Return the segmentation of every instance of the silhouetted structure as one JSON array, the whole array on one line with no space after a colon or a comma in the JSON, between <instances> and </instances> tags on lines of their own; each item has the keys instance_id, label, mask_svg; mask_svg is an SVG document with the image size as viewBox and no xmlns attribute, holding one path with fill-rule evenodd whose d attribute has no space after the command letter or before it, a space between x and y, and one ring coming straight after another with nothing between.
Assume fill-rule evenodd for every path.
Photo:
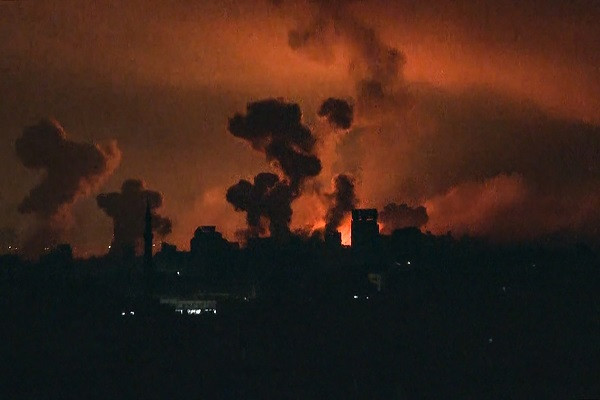
<instances>
[{"instance_id":1,"label":"silhouetted structure","mask_svg":"<svg viewBox=\"0 0 600 400\"><path fill-rule=\"evenodd\" d=\"M191 265L195 274L202 277L207 282L222 282L227 271L232 268L234 254L234 250L238 249L237 245L224 239L221 233L217 231L215 226L201 226L196 229L193 237L190 242L190 247Z\"/></svg>"},{"instance_id":2,"label":"silhouetted structure","mask_svg":"<svg viewBox=\"0 0 600 400\"><path fill-rule=\"evenodd\" d=\"M157 275L170 271L170 273L180 271L186 267L189 254L189 252L178 250L176 246L165 242L162 242L160 251L154 253L153 258L153 268Z\"/></svg>"},{"instance_id":3,"label":"silhouetted structure","mask_svg":"<svg viewBox=\"0 0 600 400\"><path fill-rule=\"evenodd\" d=\"M161 247L160 253L169 256L171 256L177 253L177 246L166 242L162 242Z\"/></svg>"},{"instance_id":4,"label":"silhouetted structure","mask_svg":"<svg viewBox=\"0 0 600 400\"><path fill-rule=\"evenodd\" d=\"M226 250L229 246L229 242L225 239L223 237L221 233L217 231L215 226L201 226L196 229L193 237L190 242L191 254L193 258L202 257L206 257L213 253Z\"/></svg>"},{"instance_id":5,"label":"silhouetted structure","mask_svg":"<svg viewBox=\"0 0 600 400\"><path fill-rule=\"evenodd\" d=\"M542 379L537 378L540 369L522 377L541 391L516 397L549 397L547 387L557 374L582 377L561 393L566 397L597 397L595 368L598 360L596 310L600 280L598 255L578 245L539 244L499 245L476 239L435 236L415 228L396 229L391 236L379 235L375 210L354 210L353 244L361 250L327 246L328 242L338 246L340 235L295 235L287 243L271 238L251 238L242 250L225 240L214 227L199 226L191 243L197 258L166 243L152 256L152 227L156 221L145 215L145 256L136 258L133 247L126 247L127 260L123 266L115 256L74 259L68 244L48 251L39 262L30 262L11 255L0 256L0 314L9 351L4 371L18 366L11 381L26 394L27 372L54 359L58 361L40 370L45 381L63 382L64 376L80 376L82 370L96 376L98 368L83 368L102 351L101 361L115 372L107 377L111 393L127 390L131 382L114 379L144 369L139 386L157 385L138 397L151 397L155 392L166 398L193 390L197 398L230 398L229 393L216 393L225 383L237 386L236 398L262 391L251 398L273 398L274 386L269 383L283 378L288 386L320 380L321 368L315 369L314 360L340 372L334 381L317 384L295 397L327 398L396 398L397 382L417 393L430 394L432 364L450 384L434 388L458 397L465 393L451 392L466 372L474 376L483 370L493 382L510 367L525 375L532 365L553 365ZM500 391L512 394L516 387L511 375ZM450 351L449 364L439 367L440 351ZM152 279L144 282L141 265L152 267ZM102 391L106 382L89 379L97 384L90 389ZM481 386L482 394L472 391L477 398L489 395L488 387ZM565 357L576 357L583 364L564 363ZM188 378L187 384L173 383L173 376ZM131 360L141 357L148 361L132 367ZM326 397L311 396L328 386ZM445 344L451 339L458 347L455 352ZM84 386L71 385L79 391L68 397L77 397ZM277 392L275 398L287 398L289 393ZM502 361L489 363L492 356ZM562 388L561 381L551 391Z\"/></svg>"},{"instance_id":6,"label":"silhouetted structure","mask_svg":"<svg viewBox=\"0 0 600 400\"><path fill-rule=\"evenodd\" d=\"M376 245L379 238L378 213L376 209L354 209L352 212L351 235L351 244L353 249L362 250L372 250Z\"/></svg>"},{"instance_id":7,"label":"silhouetted structure","mask_svg":"<svg viewBox=\"0 0 600 400\"><path fill-rule=\"evenodd\" d=\"M153 274L153 267L152 256L153 244L152 221L152 214L150 204L148 201L146 204L145 220L144 235L144 247L143 264L145 279L148 283L150 281Z\"/></svg>"},{"instance_id":8,"label":"silhouetted structure","mask_svg":"<svg viewBox=\"0 0 600 400\"><path fill-rule=\"evenodd\" d=\"M71 245L67 244L60 244L55 247L51 249L48 253L40 257L40 262L41 264L65 267L72 265L73 261L73 251Z\"/></svg>"},{"instance_id":9,"label":"silhouetted structure","mask_svg":"<svg viewBox=\"0 0 600 400\"><path fill-rule=\"evenodd\" d=\"M336 230L337 231L326 231L325 234L325 243L328 248L340 248L342 244L342 239L341 234L340 232Z\"/></svg>"}]
</instances>

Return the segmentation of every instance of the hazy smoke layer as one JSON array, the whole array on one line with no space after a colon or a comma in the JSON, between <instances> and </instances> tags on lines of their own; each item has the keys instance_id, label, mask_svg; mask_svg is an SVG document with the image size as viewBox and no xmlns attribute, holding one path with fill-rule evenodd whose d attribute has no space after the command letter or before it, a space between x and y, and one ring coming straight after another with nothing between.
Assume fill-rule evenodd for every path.
<instances>
[{"instance_id":1,"label":"hazy smoke layer","mask_svg":"<svg viewBox=\"0 0 600 400\"><path fill-rule=\"evenodd\" d=\"M347 7L350 1L331 1L324 0L312 2L312 14L308 21L299 21L296 29L289 30L288 41L291 48L300 51L304 51L308 53L332 53L332 46L341 41L346 44L351 56L349 68L354 80L358 107L362 115L377 114L382 111L404 107L409 101L409 95L405 89L403 69L405 62L405 56L401 51L384 43L376 31L356 18Z\"/></svg>"},{"instance_id":2,"label":"hazy smoke layer","mask_svg":"<svg viewBox=\"0 0 600 400\"><path fill-rule=\"evenodd\" d=\"M161 236L171 233L172 224L171 220L156 213L156 209L162 207L163 197L159 192L146 189L144 183L140 180L130 179L123 182L121 192L102 193L97 196L97 204L107 215L113 219L114 233L111 251L116 252L120 251L125 247L137 248L143 236L145 221L145 212L148 204L152 213L152 229Z\"/></svg>"},{"instance_id":3,"label":"hazy smoke layer","mask_svg":"<svg viewBox=\"0 0 600 400\"><path fill-rule=\"evenodd\" d=\"M388 203L379 213L379 220L383 225L381 231L385 234L391 234L394 230L409 227L420 227L424 225L428 222L428 216L426 208L422 206L414 207L416 208L411 207L406 204Z\"/></svg>"},{"instance_id":4,"label":"hazy smoke layer","mask_svg":"<svg viewBox=\"0 0 600 400\"><path fill-rule=\"evenodd\" d=\"M353 178L347 175L341 174L334 177L334 191L330 196L330 203L326 217L326 232L336 231L341 224L344 216L351 212L357 206L358 202L355 191Z\"/></svg>"},{"instance_id":5,"label":"hazy smoke layer","mask_svg":"<svg viewBox=\"0 0 600 400\"><path fill-rule=\"evenodd\" d=\"M26 168L44 171L40 183L32 189L19 205L19 212L38 215L40 228L30 238L26 249L29 254L35 254L45 247L59 239L70 218L70 207L78 198L89 195L93 191L113 172L120 160L120 152L115 141L103 147L93 144L75 142L68 139L64 130L58 122L51 120L42 120L38 124L25 128L21 136L16 140L15 147L18 158Z\"/></svg>"},{"instance_id":6,"label":"hazy smoke layer","mask_svg":"<svg viewBox=\"0 0 600 400\"><path fill-rule=\"evenodd\" d=\"M330 124L339 129L348 129L351 127L353 120L353 107L346 100L334 98L327 98L322 104L318 112L318 115L327 119Z\"/></svg>"},{"instance_id":7,"label":"hazy smoke layer","mask_svg":"<svg viewBox=\"0 0 600 400\"><path fill-rule=\"evenodd\" d=\"M455 93L423 87L414 89L415 106L411 115L400 127L401 136L385 129L377 139L380 145L371 147L378 158L364 157L361 161L363 172L363 190L376 198L395 197L426 206L429 218L427 229L435 233L469 234L510 241L532 239L551 234L597 235L597 223L600 219L598 190L600 183L600 127L576 121L558 118L529 103L509 98L487 90L471 90ZM386 174L382 173L381 165L387 165Z\"/></svg>"}]
</instances>

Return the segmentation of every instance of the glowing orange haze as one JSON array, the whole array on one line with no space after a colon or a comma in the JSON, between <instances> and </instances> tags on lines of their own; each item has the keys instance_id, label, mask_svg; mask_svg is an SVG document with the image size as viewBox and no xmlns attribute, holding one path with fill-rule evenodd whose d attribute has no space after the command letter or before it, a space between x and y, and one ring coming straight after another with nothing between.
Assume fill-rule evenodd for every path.
<instances>
[{"instance_id":1,"label":"glowing orange haze","mask_svg":"<svg viewBox=\"0 0 600 400\"><path fill-rule=\"evenodd\" d=\"M408 82L424 82L452 91L482 85L535 103L552 114L594 122L600 122L600 100L596 94L600 86L597 79L591 79L586 67L567 58L552 58L549 54L534 53L531 49L483 43L468 35L468 30L447 20L441 25L434 19L396 24L394 12L386 13L386 7L372 8L365 4L364 10L357 2L358 13L380 30L385 41L403 50L407 59L405 74ZM293 22L275 13L257 9L223 21L220 17L206 19L203 24L192 23L170 26L169 34L187 55L218 50L214 63L202 63L190 68L182 68L183 74L159 74L151 79L166 79L168 84L186 87L197 85L214 84L251 93L247 98L240 98L236 109L225 110L223 124L228 116L243 109L247 101L273 96L281 96L300 103L307 123L318 132L323 129L315 119L314 113L321 99L333 95L344 97L354 95L354 83L348 72L348 56L342 45L335 45L333 57L326 62L312 60L290 49L287 42L287 33ZM459 234L491 234L498 225L493 223L503 210L525 202L522 195L510 197L510 193L527 193L523 183L516 184L509 179L491 177L485 184L466 183L448 192L431 197L417 194L411 187L393 187L393 180L411 175L424 165L412 164L406 155L419 137L405 136L403 132L425 132L436 129L427 118L414 118L396 122L385 127L386 133L368 132L371 138L362 138L360 143L364 156L360 167L364 176L357 186L361 206L379 208L391 201L408 201L415 205L425 202L430 211L430 220L426 228L437 234L452 230ZM173 239L179 246L186 247L195 227L200 224L215 224L232 240L235 231L244 226L244 215L233 211L223 198L227 185L235 182L236 176L230 182L207 188L203 196L197 200L193 212L178 212ZM295 202L292 229L320 229L324 224L325 208L318 197L307 194ZM244 179L265 168L261 155L253 153L247 146L238 144L240 153L257 161L252 167L236 163L227 167ZM342 157L331 143L321 148L324 170L319 180L326 188L335 171L334 166ZM344 244L350 244L350 220L348 216L340 228ZM399 130L390 145L388 130ZM188 61L175 54L173 60L186 65ZM223 140L234 141L222 128ZM395 169L393 176L381 172L389 168ZM460 159L461 154L448 153L449 158ZM236 29L220 29L227 24L234 24ZM221 34L207 36L208 32L217 31ZM158 69L149 64L147 72ZM467 205L474 200L477 206Z\"/></svg>"},{"instance_id":2,"label":"glowing orange haze","mask_svg":"<svg viewBox=\"0 0 600 400\"><path fill-rule=\"evenodd\" d=\"M386 41L402 49L408 57L405 72L408 82L425 82L450 90L460 90L475 85L485 85L519 98L532 101L552 114L594 122L600 122L600 101L592 89L598 87L597 82L590 82L586 75L569 73L569 69L585 67L573 66L568 59L549 62L544 55L528 53L521 49L484 47L460 31L447 28L454 33L449 37L425 34L435 24L430 21L422 26L415 25L400 27L393 23L383 23L382 33ZM241 57L258 61L240 75L216 74L217 79L234 79L230 84L256 88L265 96L280 95L299 101L312 128L319 129L314 119L314 111L319 101L330 95L353 96L354 87L347 70L348 60L343 47L336 47L336 57L328 64L314 61L290 50L286 40L290 23L276 18L267 17L261 30L255 31L255 21L239 20L236 32L226 31L223 39L233 46ZM470 200L463 198L458 205L456 190L463 190L464 186L433 198L414 196L405 190L390 192L387 181L373 178L381 175L381 169L390 166L404 170L404 176L418 166L407 164L402 154L410 150L412 138L399 136L391 148L378 134L370 139L362 142L365 159L362 168L369 178L361 181L357 188L362 207L381 207L391 201L408 201L416 205L424 201L430 211L430 221L425 228L439 234L452 230L459 234L492 234L495 225L491 222L502 209L497 202L482 200L491 196L484 188L476 207L467 206ZM324 225L325 209L316 197L306 196L295 201L292 228L320 229ZM234 229L233 219L243 226L243 218L232 216L234 210L215 203L213 210L222 217L216 223L232 239ZM334 148L326 150L321 156L324 160L324 172L320 182L328 182L332 175L331 167L339 157ZM427 131L427 120L409 120L393 126L394 129L416 129L406 125L417 124L419 131ZM349 216L340 227L344 244L351 244ZM493 178L490 183L502 191L515 189L501 178ZM382 15L379 10L374 13L368 10L364 14L367 19L381 18L385 21L390 18ZM210 212L203 208L203 212L195 215L189 221L203 221ZM502 192L504 203L521 201ZM250 43L238 40L241 32L252 38ZM239 167L244 178L252 175L243 166ZM553 78L558 75L564 78L558 81Z\"/></svg>"},{"instance_id":3,"label":"glowing orange haze","mask_svg":"<svg viewBox=\"0 0 600 400\"><path fill-rule=\"evenodd\" d=\"M296 25L295 16L307 15L302 0L292 16L259 2L163 2L152 0L124 2L119 8L67 0L52 2L7 2L1 5L0 28L12 40L0 41L1 69L7 78L0 83L0 97L6 102L0 111L0 122L13 142L23 128L43 115L54 116L82 141L95 142L116 138L123 153L123 162L102 191L116 190L126 178L143 178L151 188L165 193L164 214L174 219L173 234L166 239L186 249L197 225L214 224L231 240L245 223L245 214L236 212L224 199L226 188L241 178L250 178L258 172L271 169L261 156L226 132L227 118L244 109L247 102L267 97L282 97L300 104L307 124L318 134L325 129L314 115L321 101L330 96L345 98L355 96L355 83L349 72L348 52L343 43L334 43L331 56L315 60L289 48L287 32ZM406 53L405 77L409 84L423 83L452 94L480 85L511 96L517 104L532 102L549 115L600 124L600 85L597 10L584 13L573 4L575 12L533 14L528 4L449 1L435 7L419 3L371 1L349 2L357 17L380 33L384 42ZM512 225L542 226L541 232L550 232L554 226L580 228L599 206L594 183L568 191L578 195L562 202L552 195L538 196L510 162L523 154L511 146L511 137L496 141L490 149L504 146L498 164L474 171L466 178L456 176L467 162L468 144L454 145L437 131L436 121L425 113L376 124L345 142L322 145L323 173L318 180L326 192L334 173L355 172L360 206L380 208L391 201L428 206L430 218L427 228L438 234L448 231L487 235L499 226L508 234ZM21 231L28 229L14 207L38 178L19 167L11 146L0 147L0 178L3 183L1 219ZM105 252L113 230L91 197L75 205L76 225L66 240L96 252ZM293 203L292 229L321 227L326 210L319 198L308 193ZM448 148L441 161L427 156L439 141ZM350 219L346 218L340 229L344 244L350 243ZM500 224L507 209L520 217ZM454 178L453 184L441 189L434 184ZM555 154L558 163L574 158ZM532 206L538 201L545 213ZM442 115L451 103L440 106ZM488 152L486 147L470 158ZM590 170L597 168L591 159Z\"/></svg>"}]
</instances>

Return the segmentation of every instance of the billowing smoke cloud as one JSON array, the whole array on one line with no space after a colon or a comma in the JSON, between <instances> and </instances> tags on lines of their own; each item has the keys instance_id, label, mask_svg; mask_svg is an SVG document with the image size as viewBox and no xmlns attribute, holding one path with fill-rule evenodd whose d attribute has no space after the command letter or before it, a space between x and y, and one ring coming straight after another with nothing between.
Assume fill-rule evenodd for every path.
<instances>
[{"instance_id":1,"label":"billowing smoke cloud","mask_svg":"<svg viewBox=\"0 0 600 400\"><path fill-rule=\"evenodd\" d=\"M354 181L349 175L339 174L334 179L334 192L329 196L330 202L326 217L326 224L325 228L326 232L331 232L336 231L341 224L344 216L351 212L357 206L358 202L355 192Z\"/></svg>"},{"instance_id":2,"label":"billowing smoke cloud","mask_svg":"<svg viewBox=\"0 0 600 400\"><path fill-rule=\"evenodd\" d=\"M411 204L425 204L428 216L427 229L437 233L449 231L516 240L533 238L557 232L588 232L598 236L600 171L600 138L598 125L560 118L522 98L508 98L505 86L501 92L480 88L444 89L406 82L403 75L405 59L402 53L382 41L378 33L354 16L350 1L323 1L310 2L312 12L306 21L297 16L297 26L288 35L289 45L309 57L320 52L333 55L335 45L342 44L350 55L350 73L355 82L356 104L355 127L336 150L338 170L351 171L360 179L359 196L372 199L402 198ZM544 94L557 86L548 81L539 92ZM541 94L533 97L546 104ZM409 104L411 113L402 112ZM284 1L280 8L287 10Z\"/></svg>"},{"instance_id":3,"label":"billowing smoke cloud","mask_svg":"<svg viewBox=\"0 0 600 400\"><path fill-rule=\"evenodd\" d=\"M146 189L144 184L141 180L129 179L122 184L121 192L102 193L97 196L97 204L107 215L113 219L114 233L111 249L114 253L120 251L125 247L138 248L144 233L146 207L149 205L152 213L152 227L154 232L161 236L165 236L171 233L172 225L171 220L156 213L156 209L161 208L163 201L163 196L158 192Z\"/></svg>"},{"instance_id":4,"label":"billowing smoke cloud","mask_svg":"<svg viewBox=\"0 0 600 400\"><path fill-rule=\"evenodd\" d=\"M430 199L426 203L432 219L427 227L435 233L451 231L454 236L469 235L482 236L501 241L530 240L557 235L566 240L583 240L595 245L599 236L600 214L597 210L600 206L600 184L587 188L570 188L571 192L556 193L538 190L519 174L502 174L481 182L466 182L455 186L446 192Z\"/></svg>"},{"instance_id":5,"label":"billowing smoke cloud","mask_svg":"<svg viewBox=\"0 0 600 400\"><path fill-rule=\"evenodd\" d=\"M332 46L339 42L344 42L350 51L350 62L349 69L355 81L355 86L358 107L363 115L375 113L390 109L404 108L410 99L405 87L403 69L406 61L404 54L399 50L384 43L376 31L359 20L349 10L348 5L352 1L336 1L320 0L312 2L312 17L306 22L298 22L298 27L288 32L288 42L291 48L300 51L305 51L309 54L319 52L328 54L332 53Z\"/></svg>"},{"instance_id":6,"label":"billowing smoke cloud","mask_svg":"<svg viewBox=\"0 0 600 400\"><path fill-rule=\"evenodd\" d=\"M254 179L254 184L246 180L241 180L227 190L226 199L235 207L236 211L243 211L247 213L248 231L245 236L255 237L267 232L262 217L269 219L269 231L272 237L284 237L290 233L289 226L292 214L291 202L295 198L291 188L286 182L280 180L277 175L270 173L260 173Z\"/></svg>"},{"instance_id":7,"label":"billowing smoke cloud","mask_svg":"<svg viewBox=\"0 0 600 400\"><path fill-rule=\"evenodd\" d=\"M346 101L346 100L334 98L327 98L322 104L318 111L318 115L326 118L331 125L340 129L348 129L351 127L353 120L353 106Z\"/></svg>"},{"instance_id":8,"label":"billowing smoke cloud","mask_svg":"<svg viewBox=\"0 0 600 400\"><path fill-rule=\"evenodd\" d=\"M42 120L38 124L25 128L21 136L16 140L15 147L17 156L26 168L43 171L43 176L38 185L34 187L18 206L19 213L34 214L39 217L39 231L33 233L26 246L26 251L31 254L37 253L43 248L59 240L70 219L70 207L77 199L88 195L100 186L103 181L113 172L120 160L120 152L115 141L103 147L93 144L75 142L68 139L63 127L57 122L52 120Z\"/></svg>"},{"instance_id":9,"label":"billowing smoke cloud","mask_svg":"<svg viewBox=\"0 0 600 400\"><path fill-rule=\"evenodd\" d=\"M384 206L383 210L379 212L379 220L383 225L381 231L385 234L390 234L395 230L410 227L420 227L426 224L429 218L425 207L421 206L415 207L411 207L406 204L398 204L392 202Z\"/></svg>"},{"instance_id":10,"label":"billowing smoke cloud","mask_svg":"<svg viewBox=\"0 0 600 400\"><path fill-rule=\"evenodd\" d=\"M290 186L297 191L304 179L318 175L321 170L321 162L314 153L316 140L309 128L302 124L302 114L299 106L294 103L288 103L278 99L268 99L247 104L247 115L237 114L229 120L228 130L235 136L247 140L253 148L264 153L269 161L275 161L284 174L289 180Z\"/></svg>"},{"instance_id":11,"label":"billowing smoke cloud","mask_svg":"<svg viewBox=\"0 0 600 400\"><path fill-rule=\"evenodd\" d=\"M299 105L276 99L269 99L248 104L246 115L237 114L229 120L229 130L234 136L242 138L249 142L253 148L264 153L268 161L274 161L286 179L281 180L276 174L262 173L256 176L253 184L243 179L228 189L226 196L227 200L238 210L247 212L248 235L257 236L264 233L266 229L262 226L261 217L269 219L270 235L277 237L288 235L292 212L291 202L300 195L304 181L308 178L316 176L321 172L321 162L315 153L316 140L309 128L302 124L302 115Z\"/></svg>"}]
</instances>

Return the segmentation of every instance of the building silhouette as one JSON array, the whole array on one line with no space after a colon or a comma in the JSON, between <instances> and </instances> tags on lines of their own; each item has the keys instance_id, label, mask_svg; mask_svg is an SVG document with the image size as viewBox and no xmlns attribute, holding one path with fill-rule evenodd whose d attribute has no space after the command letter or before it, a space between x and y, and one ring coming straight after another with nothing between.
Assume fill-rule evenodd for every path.
<instances>
[{"instance_id":1,"label":"building silhouette","mask_svg":"<svg viewBox=\"0 0 600 400\"><path fill-rule=\"evenodd\" d=\"M336 230L332 231L326 231L324 236L324 240L327 247L332 249L341 248L342 244L342 237L340 232Z\"/></svg>"},{"instance_id":2,"label":"building silhouette","mask_svg":"<svg viewBox=\"0 0 600 400\"><path fill-rule=\"evenodd\" d=\"M222 234L216 230L216 226L206 226L208 225L198 227L195 232L193 237L190 242L190 250L193 258L209 258L217 253L228 250L230 246L229 242L223 238Z\"/></svg>"},{"instance_id":3,"label":"building silhouette","mask_svg":"<svg viewBox=\"0 0 600 400\"><path fill-rule=\"evenodd\" d=\"M143 271L146 281L150 280L153 274L153 262L152 257L153 243L152 220L152 215L149 201L146 204L145 220L144 233L144 243L143 266Z\"/></svg>"},{"instance_id":4,"label":"building silhouette","mask_svg":"<svg viewBox=\"0 0 600 400\"><path fill-rule=\"evenodd\" d=\"M360 251L370 251L374 250L378 242L379 238L378 213L377 209L355 209L352 211L351 234L351 243L352 249Z\"/></svg>"}]
</instances>

